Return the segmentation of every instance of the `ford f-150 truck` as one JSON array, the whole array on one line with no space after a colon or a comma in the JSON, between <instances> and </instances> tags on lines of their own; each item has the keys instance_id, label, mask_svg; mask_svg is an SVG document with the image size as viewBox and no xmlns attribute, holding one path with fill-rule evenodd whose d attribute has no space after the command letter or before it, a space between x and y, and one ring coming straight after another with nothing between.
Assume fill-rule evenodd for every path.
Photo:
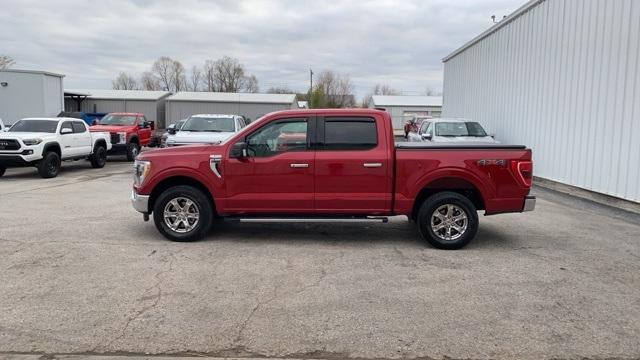
<instances>
[{"instance_id":1,"label":"ford f-150 truck","mask_svg":"<svg viewBox=\"0 0 640 360\"><path fill-rule=\"evenodd\" d=\"M461 248L474 238L478 227L478 210L484 210L486 215L534 210L535 197L529 196L532 180L532 151L520 145L400 143L395 145L390 115L383 111L366 109L281 111L269 114L249 125L221 144L177 147L146 152L140 155L134 165L133 206L148 220L151 214L159 232L173 241L192 241L207 235L216 217L248 221L385 221L389 215L405 215L416 222L420 235L434 247L446 249Z\"/></svg>"},{"instance_id":2,"label":"ford f-150 truck","mask_svg":"<svg viewBox=\"0 0 640 360\"><path fill-rule=\"evenodd\" d=\"M154 128L154 123L147 120L143 113L109 113L100 120L99 124L90 127L91 132L108 132L110 135L110 141L113 146L111 153L126 153L127 161L133 161L140 152L142 146L148 146L150 142L152 131Z\"/></svg>"},{"instance_id":3,"label":"ford f-150 truck","mask_svg":"<svg viewBox=\"0 0 640 360\"><path fill-rule=\"evenodd\" d=\"M85 123L81 120L73 118L29 118L17 121L7 132L0 133L0 176L2 176L8 167L31 166L37 167L39 174L44 178L51 178L57 176L61 166L61 161L72 160L88 159L94 168L103 168L106 162L107 152L111 147L108 133L93 133L89 132Z\"/></svg>"}]
</instances>

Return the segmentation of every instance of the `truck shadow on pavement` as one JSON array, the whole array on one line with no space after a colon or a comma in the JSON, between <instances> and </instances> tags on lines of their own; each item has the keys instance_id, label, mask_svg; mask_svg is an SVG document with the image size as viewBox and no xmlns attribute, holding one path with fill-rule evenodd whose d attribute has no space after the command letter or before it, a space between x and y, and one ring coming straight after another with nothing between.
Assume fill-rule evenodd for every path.
<instances>
[{"instance_id":1,"label":"truck shadow on pavement","mask_svg":"<svg viewBox=\"0 0 640 360\"><path fill-rule=\"evenodd\" d=\"M198 243L223 241L251 245L292 245L296 244L305 245L313 244L322 245L351 245L356 246L379 245L403 243L412 247L437 250L420 237L415 224L407 221L397 221L387 224L337 223L333 224L293 223L244 223L226 222L221 220L215 222L206 238L202 239ZM476 237L465 249L469 250L488 248L510 248L517 242L499 230L496 226L481 226ZM160 235L152 225L142 231L141 236L159 241L169 241Z\"/></svg>"}]
</instances>

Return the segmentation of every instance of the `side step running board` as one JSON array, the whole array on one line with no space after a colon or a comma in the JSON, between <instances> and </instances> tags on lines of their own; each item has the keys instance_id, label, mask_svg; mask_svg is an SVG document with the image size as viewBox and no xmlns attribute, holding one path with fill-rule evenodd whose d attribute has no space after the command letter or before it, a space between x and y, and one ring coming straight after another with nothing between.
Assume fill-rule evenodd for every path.
<instances>
[{"instance_id":1,"label":"side step running board","mask_svg":"<svg viewBox=\"0 0 640 360\"><path fill-rule=\"evenodd\" d=\"M327 218L316 218L312 217L308 218L294 217L289 218L285 217L284 218L250 217L243 218L241 217L231 217L225 218L225 221L255 223L278 223L282 222L297 223L330 223L339 222L356 223L365 222L388 223L388 217L373 217L349 217Z\"/></svg>"}]
</instances>

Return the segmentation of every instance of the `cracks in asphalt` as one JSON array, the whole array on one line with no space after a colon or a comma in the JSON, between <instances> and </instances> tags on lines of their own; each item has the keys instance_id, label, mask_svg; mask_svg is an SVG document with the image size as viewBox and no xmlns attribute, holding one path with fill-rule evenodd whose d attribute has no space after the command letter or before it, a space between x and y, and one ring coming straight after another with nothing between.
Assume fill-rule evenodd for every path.
<instances>
[{"instance_id":1,"label":"cracks in asphalt","mask_svg":"<svg viewBox=\"0 0 640 360\"><path fill-rule=\"evenodd\" d=\"M306 291L311 288L319 286L322 281L326 278L327 274L325 268L321 268L319 278L311 284L307 285L292 293L285 292L279 295L278 292L280 286L279 282L274 285L271 297L264 301L260 301L257 297L257 303L252 309L238 328L238 332L232 344L232 349L236 349L247 350L246 346L240 345L245 330L250 323L256 313L262 308L280 297L285 295L289 297L298 295ZM344 252L341 252L340 258L344 256Z\"/></svg>"},{"instance_id":2,"label":"cracks in asphalt","mask_svg":"<svg viewBox=\"0 0 640 360\"><path fill-rule=\"evenodd\" d=\"M117 341L125 337L127 331L132 323L137 320L143 315L157 306L161 300L163 293L162 289L163 275L172 271L174 262L175 262L177 254L185 249L179 249L179 250L171 252L164 256L159 260L162 262L167 262L166 258L169 258L168 263L168 268L164 269L164 267L154 275L155 283L146 289L138 300L143 303L151 301L151 303L143 306L128 317L118 336L109 341L104 347L108 348ZM95 351L102 346L98 343L91 351ZM155 289L155 293L149 296L144 296L151 291Z\"/></svg>"}]
</instances>

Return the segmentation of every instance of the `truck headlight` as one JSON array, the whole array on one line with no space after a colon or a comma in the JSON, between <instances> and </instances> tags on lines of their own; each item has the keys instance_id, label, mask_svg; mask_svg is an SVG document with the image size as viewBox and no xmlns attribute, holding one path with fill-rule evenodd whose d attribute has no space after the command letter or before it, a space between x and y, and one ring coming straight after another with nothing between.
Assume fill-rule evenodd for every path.
<instances>
[{"instance_id":1,"label":"truck headlight","mask_svg":"<svg viewBox=\"0 0 640 360\"><path fill-rule=\"evenodd\" d=\"M40 144L43 140L38 138L33 138L35 139L26 139L22 140L25 145L28 146L36 145Z\"/></svg>"},{"instance_id":2,"label":"truck headlight","mask_svg":"<svg viewBox=\"0 0 640 360\"><path fill-rule=\"evenodd\" d=\"M134 185L139 186L144 182L150 171L151 167L151 161L135 160L134 163Z\"/></svg>"},{"instance_id":3,"label":"truck headlight","mask_svg":"<svg viewBox=\"0 0 640 360\"><path fill-rule=\"evenodd\" d=\"M118 133L119 137L119 144L126 143L127 139L127 133L125 132L120 132Z\"/></svg>"}]
</instances>

